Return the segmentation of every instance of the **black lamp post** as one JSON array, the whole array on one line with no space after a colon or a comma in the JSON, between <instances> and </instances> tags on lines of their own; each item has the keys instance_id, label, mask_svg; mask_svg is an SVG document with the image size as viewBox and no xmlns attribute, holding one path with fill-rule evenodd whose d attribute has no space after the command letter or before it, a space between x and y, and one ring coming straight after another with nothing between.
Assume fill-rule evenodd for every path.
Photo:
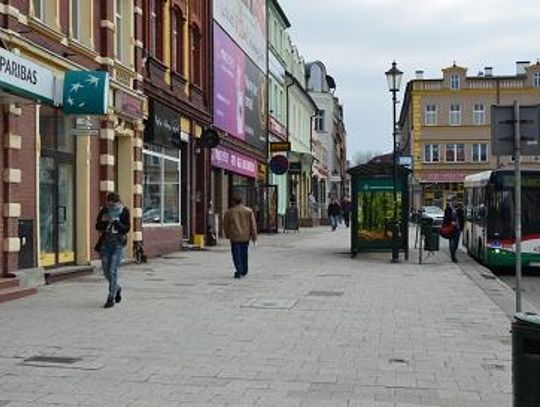
<instances>
[{"instance_id":1,"label":"black lamp post","mask_svg":"<svg viewBox=\"0 0 540 407\"><path fill-rule=\"evenodd\" d=\"M390 70L385 73L388 84L389 90L392 94L393 110L393 221L392 244L392 263L399 263L399 223L397 205L398 165L397 160L397 137L396 110L397 100L396 93L399 92L403 72L398 69L395 61L394 61Z\"/></svg>"}]
</instances>

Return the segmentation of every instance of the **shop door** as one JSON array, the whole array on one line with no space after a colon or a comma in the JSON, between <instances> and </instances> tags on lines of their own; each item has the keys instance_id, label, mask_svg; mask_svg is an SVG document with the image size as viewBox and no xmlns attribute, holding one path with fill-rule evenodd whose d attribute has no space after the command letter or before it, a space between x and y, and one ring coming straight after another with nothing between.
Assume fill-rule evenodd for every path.
<instances>
[{"instance_id":1,"label":"shop door","mask_svg":"<svg viewBox=\"0 0 540 407\"><path fill-rule=\"evenodd\" d=\"M40 160L40 249L41 266L48 267L73 263L75 259L74 244L74 187L73 183L74 175L74 167L72 162L53 156L42 156Z\"/></svg>"}]
</instances>

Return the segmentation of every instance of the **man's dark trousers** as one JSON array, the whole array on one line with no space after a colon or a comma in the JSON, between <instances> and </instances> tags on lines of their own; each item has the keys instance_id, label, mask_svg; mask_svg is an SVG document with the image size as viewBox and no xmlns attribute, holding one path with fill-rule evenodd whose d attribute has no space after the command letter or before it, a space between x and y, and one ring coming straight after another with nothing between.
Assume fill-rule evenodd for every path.
<instances>
[{"instance_id":1,"label":"man's dark trousers","mask_svg":"<svg viewBox=\"0 0 540 407\"><path fill-rule=\"evenodd\" d=\"M233 260L236 270L239 275L243 276L247 275L248 271L248 253L249 241L247 242L231 242L231 249Z\"/></svg>"}]
</instances>

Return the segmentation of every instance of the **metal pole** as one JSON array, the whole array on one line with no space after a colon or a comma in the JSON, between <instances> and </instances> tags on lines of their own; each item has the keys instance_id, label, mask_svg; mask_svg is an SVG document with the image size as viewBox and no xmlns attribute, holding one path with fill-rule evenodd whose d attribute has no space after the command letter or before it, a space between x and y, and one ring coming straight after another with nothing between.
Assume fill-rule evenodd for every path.
<instances>
[{"instance_id":1,"label":"metal pole","mask_svg":"<svg viewBox=\"0 0 540 407\"><path fill-rule=\"evenodd\" d=\"M515 226L516 246L515 251L516 259L515 263L516 269L516 312L521 312L522 308L521 278L522 276L521 245L522 236L521 211L521 139L519 103L515 100L514 105L515 133L515 137L514 146L515 152L514 156L515 160Z\"/></svg>"},{"instance_id":2,"label":"metal pole","mask_svg":"<svg viewBox=\"0 0 540 407\"><path fill-rule=\"evenodd\" d=\"M392 246L392 263L399 263L399 250L398 246L399 224L397 216L397 187L398 183L397 160L396 137L397 137L396 130L396 111L397 99L396 94L397 92L395 80L395 74L393 78L392 94L393 108L393 223Z\"/></svg>"}]
</instances>

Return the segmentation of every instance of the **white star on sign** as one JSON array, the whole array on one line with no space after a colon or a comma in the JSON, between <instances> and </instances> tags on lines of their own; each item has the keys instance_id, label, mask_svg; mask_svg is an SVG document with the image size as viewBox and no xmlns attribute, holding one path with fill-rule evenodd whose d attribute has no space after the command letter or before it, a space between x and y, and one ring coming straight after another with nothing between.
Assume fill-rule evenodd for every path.
<instances>
[{"instance_id":1,"label":"white star on sign","mask_svg":"<svg viewBox=\"0 0 540 407\"><path fill-rule=\"evenodd\" d=\"M87 79L86 78L86 82L92 85L92 84L96 87L97 87L99 82L99 78L93 75L89 75Z\"/></svg>"},{"instance_id":2,"label":"white star on sign","mask_svg":"<svg viewBox=\"0 0 540 407\"><path fill-rule=\"evenodd\" d=\"M70 106L73 106L74 102L74 100L70 97L68 97L67 101Z\"/></svg>"},{"instance_id":3,"label":"white star on sign","mask_svg":"<svg viewBox=\"0 0 540 407\"><path fill-rule=\"evenodd\" d=\"M81 88L83 88L83 85L80 83L78 82L71 85L70 93L71 92L76 92Z\"/></svg>"},{"instance_id":4,"label":"white star on sign","mask_svg":"<svg viewBox=\"0 0 540 407\"><path fill-rule=\"evenodd\" d=\"M78 103L80 104L77 106L82 108L85 104L85 102L80 102L82 103Z\"/></svg>"}]
</instances>

